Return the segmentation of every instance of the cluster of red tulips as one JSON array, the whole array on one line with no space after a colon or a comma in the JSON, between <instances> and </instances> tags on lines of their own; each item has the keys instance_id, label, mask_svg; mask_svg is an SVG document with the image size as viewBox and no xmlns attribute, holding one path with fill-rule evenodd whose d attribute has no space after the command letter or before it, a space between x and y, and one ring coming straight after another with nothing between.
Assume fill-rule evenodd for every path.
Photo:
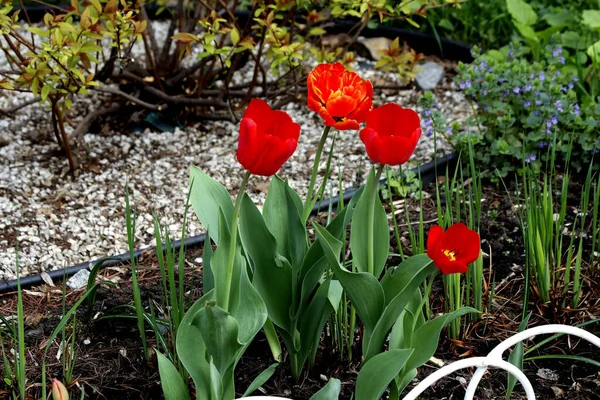
<instances>
[{"instance_id":1,"label":"cluster of red tulips","mask_svg":"<svg viewBox=\"0 0 600 400\"><path fill-rule=\"evenodd\" d=\"M414 152L422 132L418 114L413 110L390 102L374 109L372 100L373 87L370 81L361 79L357 73L348 70L340 63L318 65L307 77L308 96L307 103L309 108L321 116L326 126L342 130L359 130L362 123L366 122L365 127L360 130L360 138L365 146L368 157L375 163L393 166L405 164ZM237 158L247 171L255 175L270 176L276 173L295 151L300 137L300 126L284 111L274 110L262 99L252 99L241 121ZM457 223L444 232L438 225L430 230L427 245L427 253L441 271L445 274L466 272L469 264L477 259L480 249L480 241L478 233L469 229L463 223Z\"/></svg>"}]
</instances>

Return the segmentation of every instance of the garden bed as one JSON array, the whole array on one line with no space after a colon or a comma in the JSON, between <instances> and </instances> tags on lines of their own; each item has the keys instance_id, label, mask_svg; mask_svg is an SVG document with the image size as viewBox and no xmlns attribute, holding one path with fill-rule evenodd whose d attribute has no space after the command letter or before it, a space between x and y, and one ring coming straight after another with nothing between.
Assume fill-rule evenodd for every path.
<instances>
[{"instance_id":1,"label":"garden bed","mask_svg":"<svg viewBox=\"0 0 600 400\"><path fill-rule=\"evenodd\" d=\"M145 363L135 320L106 317L122 313L111 309L132 302L130 269L116 266L103 270L97 280L111 280L117 287L99 289L90 321L85 305L77 311L76 327L77 371L76 386L85 386L86 398L92 399L116 396L125 399L162 399L155 357ZM481 233L485 267L484 276L488 286L485 301L490 301L490 289L495 290L488 310L481 321L470 324L462 340L450 340L443 337L435 357L445 363L465 357L485 355L498 343L518 331L522 307L524 249L516 238L520 235L520 225L511 199L506 190L489 184L483 190ZM342 399L350 399L361 360L350 360L330 352L331 346L324 346L331 338L323 335L323 347L330 350L320 352L313 368L302 376L300 384L293 384L288 367L283 363L261 389L262 394L283 396L299 400L309 399L331 377L342 381ZM600 385L597 368L582 362L549 359L525 362L524 371L534 384L539 397L587 400L598 399L597 391ZM32 349L31 360L41 360L44 342L58 322L62 307L61 283L54 287L37 287L24 291L27 348ZM589 274L585 291L587 295L580 309L553 307L539 307L537 298L529 304L543 314L531 317L530 326L548 323L561 323L575 325L600 316L589 312L600 309L598 302L600 273ZM236 374L236 387L239 394L243 393L251 381L274 361L262 332L256 338L240 362ZM160 303L160 275L156 256L150 252L141 255L137 268L144 302ZM185 251L186 295L190 301L201 296L202 249L196 248ZM436 400L462 397L471 373L467 370L444 380L426 392L424 399ZM597 359L600 352L584 342L574 342L563 337L546 345L529 356L549 354L570 354ZM482 400L503 399L506 380L505 372L494 371L485 376L475 399ZM434 184L425 189L423 217L428 227L437 220ZM3 315L13 315L16 307L16 294L0 296L0 309ZM432 298L432 309L442 312L444 307L443 287L435 285ZM420 202L411 198L398 200L407 202L411 221L418 221ZM440 366L431 363L421 369L415 384ZM68 305L73 304L85 290L68 291L65 297ZM40 368L39 362L31 365L28 374L35 381L39 381ZM48 367L50 376L60 376L60 362L49 362ZM568 208L576 210L578 199L573 195ZM404 232L405 217L403 212L398 217L398 222ZM52 361L59 347L55 344L48 355ZM512 398L524 398L518 385ZM593 331L599 327L597 323L586 328ZM155 340L149 336L149 342L152 347ZM580 185L572 184L574 193ZM393 266L395 262L391 258L388 265ZM405 233L403 240L409 241Z\"/></svg>"},{"instance_id":2,"label":"garden bed","mask_svg":"<svg viewBox=\"0 0 600 400\"><path fill-rule=\"evenodd\" d=\"M15 246L19 243L21 275L34 274L125 252L128 247L123 223L125 185L129 185L138 215L136 249L153 245L152 213L155 208L174 238L181 233L181 222L188 185L185 179L190 165L196 165L224 184L235 195L243 170L234 158L239 125L226 121L200 121L186 128L173 127L173 132L161 132L141 121L141 128L131 132L131 125L121 125L118 117L95 124L92 131L84 136L87 156L82 170L74 177L66 173L64 160L52 138L49 115L43 106L35 104L15 113L12 118L0 120L5 128L0 137L0 279L15 279ZM318 116L300 103L290 103L283 108L302 126L302 134L296 154L279 173L302 195L306 192L315 150L321 131ZM340 132L336 137L336 149L332 159L332 195L338 192L338 174L342 172L344 188L362 185L368 167L356 132ZM375 105L391 101L424 112L417 102L422 93L412 85L400 85L394 75L371 70L371 63L363 61L355 66L374 83L377 95ZM472 113L470 106L451 79L456 63L446 62L446 76L434 94L447 120L463 123ZM432 161L434 157L432 136L423 135L409 166ZM268 179L255 178L251 183L250 194L257 204L264 202ZM74 105L74 113L83 118L88 108L101 107L100 98L94 96L84 98ZM0 109L23 103L29 96L10 92L0 92ZM453 151L440 136L438 140L438 158ZM193 217L185 236L195 236L203 231ZM248 73L253 69L250 61L241 73ZM123 115L124 122L129 116L125 108Z\"/></svg>"}]
</instances>

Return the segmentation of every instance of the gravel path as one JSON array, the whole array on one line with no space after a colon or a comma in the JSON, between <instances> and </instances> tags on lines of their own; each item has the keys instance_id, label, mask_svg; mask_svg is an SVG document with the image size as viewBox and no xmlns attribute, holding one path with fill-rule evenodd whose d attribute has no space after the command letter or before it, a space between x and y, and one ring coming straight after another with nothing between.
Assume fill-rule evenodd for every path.
<instances>
[{"instance_id":1,"label":"gravel path","mask_svg":"<svg viewBox=\"0 0 600 400\"><path fill-rule=\"evenodd\" d=\"M172 133L147 130L135 133L115 132L109 128L100 133L85 134L85 144L89 157L86 168L76 177L65 172L66 159L57 153L58 147L52 140L50 115L44 108L36 104L19 111L11 118L0 118L0 279L14 279L16 262L15 248L18 243L20 272L25 275L67 266L125 252L127 248L124 210L126 182L128 183L137 209L136 248L152 245L154 238L151 212L156 209L173 237L179 237L188 183L189 165L197 165L235 194L243 172L235 157L237 144L238 126L228 122L217 121L203 122ZM298 150L279 172L302 196L306 192L314 155L323 126L318 116L302 104L287 104L285 108L302 127ZM338 171L343 174L345 188L361 183L370 166L357 131L335 132L336 142L333 158L332 186L337 187ZM455 87L445 79L435 92L438 103L449 121L462 121L470 115L469 105ZM420 92L411 87L404 90L376 90L375 106L392 101L422 112L417 105ZM423 135L411 162L427 162L433 159L433 139ZM268 178L252 177L249 186L250 196L261 205L266 195ZM0 91L0 108L8 108L31 98L28 94ZM376 84L394 84L394 76L370 70L360 70L356 71ZM74 104L74 123L90 109L98 107L97 100L86 98ZM191 212L187 235L197 235L203 230ZM438 156L449 152L448 144L438 143ZM0 67L6 61L0 59Z\"/></svg>"}]
</instances>

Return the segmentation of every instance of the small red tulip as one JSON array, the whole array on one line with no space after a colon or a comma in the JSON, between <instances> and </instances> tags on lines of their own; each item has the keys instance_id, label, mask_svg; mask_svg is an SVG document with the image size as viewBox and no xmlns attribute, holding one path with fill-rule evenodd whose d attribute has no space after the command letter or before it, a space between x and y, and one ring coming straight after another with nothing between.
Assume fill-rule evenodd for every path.
<instances>
[{"instance_id":1,"label":"small red tulip","mask_svg":"<svg viewBox=\"0 0 600 400\"><path fill-rule=\"evenodd\" d=\"M372 101L373 87L370 81L363 81L358 74L346 70L341 63L337 62L333 64L320 64L307 76L308 98L307 102L309 109L318 113L325 121L325 125L334 127L339 130L359 129L359 124L365 120L369 111L372 107Z\"/></svg>"},{"instance_id":2,"label":"small red tulip","mask_svg":"<svg viewBox=\"0 0 600 400\"><path fill-rule=\"evenodd\" d=\"M366 121L366 127L360 131L360 137L366 147L367 153L369 157L373 162L390 165L400 165L405 163L412 155L416 147L421 134L420 119L417 113L410 109L405 109L398 105L393 103L389 103L374 109L368 115Z\"/></svg>"},{"instance_id":3,"label":"small red tulip","mask_svg":"<svg viewBox=\"0 0 600 400\"><path fill-rule=\"evenodd\" d=\"M473 262L479 257L480 251L480 238L477 232L469 229L464 223L456 223L444 232L442 226L435 226L430 229L427 242L427 254L433 261L436 267L440 269L443 274L462 273L466 273L468 269L468 264Z\"/></svg>"},{"instance_id":4,"label":"small red tulip","mask_svg":"<svg viewBox=\"0 0 600 400\"><path fill-rule=\"evenodd\" d=\"M265 101L258 99L252 99L241 121L240 128L240 134L238 143L237 158L247 171L255 175L270 176L276 173L295 151L300 133L300 125L293 122L292 118L285 112L271 109Z\"/></svg>"}]
</instances>

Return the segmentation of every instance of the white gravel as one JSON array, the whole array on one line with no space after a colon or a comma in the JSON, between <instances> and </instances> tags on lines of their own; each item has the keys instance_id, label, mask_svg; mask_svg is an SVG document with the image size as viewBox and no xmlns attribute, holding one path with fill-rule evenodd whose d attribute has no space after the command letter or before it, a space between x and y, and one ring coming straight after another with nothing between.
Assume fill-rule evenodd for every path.
<instances>
[{"instance_id":1,"label":"white gravel","mask_svg":"<svg viewBox=\"0 0 600 400\"><path fill-rule=\"evenodd\" d=\"M15 249L18 244L20 272L25 275L58 268L126 252L127 242L124 211L126 182L130 188L137 211L136 248L153 245L154 237L152 211L156 209L173 237L179 238L188 183L189 165L196 164L235 194L243 172L235 157L237 143L238 125L220 121L200 122L183 130L177 129L172 133L148 130L136 133L114 131L109 127L101 133L85 134L85 145L89 159L77 177L67 173L65 157L56 154L58 147L53 140L50 116L45 108L36 104L19 111L13 118L0 117L0 279L12 279L15 275L16 258ZM298 150L279 172L302 195L306 192L315 151L323 126L319 117L308 110L304 103L285 105L285 109L302 127ZM337 132L331 180L336 188L338 169L343 174L345 188L362 182L370 166L357 131ZM471 114L464 97L448 82L444 81L436 92L437 102L450 120L462 121ZM421 93L412 88L405 90L384 90L374 100L376 106L386 102L395 102L422 112L416 104ZM252 177L249 186L251 196L259 205L265 200L268 178ZM433 139L423 135L413 159L425 163L433 158ZM29 94L0 91L0 108L5 109L31 98ZM89 110L99 106L97 99L84 98L74 104L73 125ZM364 78L393 83L394 77L379 72L358 70ZM192 211L186 236L201 234L202 229ZM448 145L438 143L439 156L448 152ZM244 76L240 74L235 80L244 81ZM6 63L0 55L0 68Z\"/></svg>"}]
</instances>

